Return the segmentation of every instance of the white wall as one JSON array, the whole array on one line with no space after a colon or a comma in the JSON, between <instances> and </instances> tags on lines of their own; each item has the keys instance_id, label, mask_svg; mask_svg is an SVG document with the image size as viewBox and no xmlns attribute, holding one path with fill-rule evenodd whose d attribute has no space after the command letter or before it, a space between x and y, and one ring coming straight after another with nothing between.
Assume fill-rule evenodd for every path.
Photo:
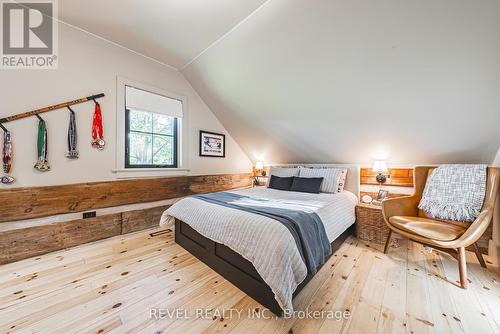
<instances>
[{"instance_id":1,"label":"white wall","mask_svg":"<svg viewBox=\"0 0 500 334\"><path fill-rule=\"evenodd\" d=\"M87 103L74 106L78 123L80 160L69 160L64 157L67 150L66 136L67 132L68 110L58 110L43 115L48 125L50 172L40 173L34 170L33 166L37 159L36 148L37 119L33 117L4 124L12 133L14 141L14 158L12 174L17 180L15 184L1 187L37 186L108 180L116 180L116 175L111 171L115 168L116 126L116 85L117 75L122 76L187 97L190 126L189 139L188 166L192 175L243 172L250 172L251 164L248 158L200 98L181 73L100 39L62 24L59 24L59 68L55 70L0 70L0 117L6 116L101 92L105 93L106 97L100 100L103 112L104 126L104 134L107 144L105 150L101 152L91 148L91 126L93 111L93 103ZM226 159L198 157L198 133L200 129L226 133Z\"/></svg>"},{"instance_id":2,"label":"white wall","mask_svg":"<svg viewBox=\"0 0 500 334\"><path fill-rule=\"evenodd\" d=\"M495 166L500 167L500 147L499 149L494 160L492 165Z\"/></svg>"}]
</instances>

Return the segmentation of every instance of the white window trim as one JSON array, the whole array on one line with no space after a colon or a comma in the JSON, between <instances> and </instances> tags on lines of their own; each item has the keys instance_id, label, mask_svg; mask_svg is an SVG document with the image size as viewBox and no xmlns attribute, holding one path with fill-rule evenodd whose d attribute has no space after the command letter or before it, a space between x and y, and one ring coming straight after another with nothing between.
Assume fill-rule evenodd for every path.
<instances>
[{"instance_id":1,"label":"white window trim","mask_svg":"<svg viewBox=\"0 0 500 334\"><path fill-rule=\"evenodd\" d=\"M117 76L117 95L116 128L116 153L115 168L111 171L115 173L117 178L136 178L147 177L170 176L178 176L187 175L189 171L188 161L189 135L189 118L187 97L183 95L171 92L121 76ZM125 168L125 107L125 86L130 86L147 91L182 101L183 116L180 120L180 126L178 129L178 168Z\"/></svg>"}]
</instances>

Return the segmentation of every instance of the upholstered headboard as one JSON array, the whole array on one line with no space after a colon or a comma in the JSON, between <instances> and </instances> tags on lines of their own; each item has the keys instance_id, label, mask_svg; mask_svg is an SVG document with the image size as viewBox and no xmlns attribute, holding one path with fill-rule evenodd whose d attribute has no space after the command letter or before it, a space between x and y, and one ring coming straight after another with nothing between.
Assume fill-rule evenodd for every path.
<instances>
[{"instance_id":1,"label":"upholstered headboard","mask_svg":"<svg viewBox=\"0 0 500 334\"><path fill-rule=\"evenodd\" d=\"M330 168L334 167L345 168L348 170L345 184L344 189L349 191L356 195L359 199L360 185L360 165L344 164L272 164L269 166L290 167L298 167L321 168Z\"/></svg>"}]
</instances>

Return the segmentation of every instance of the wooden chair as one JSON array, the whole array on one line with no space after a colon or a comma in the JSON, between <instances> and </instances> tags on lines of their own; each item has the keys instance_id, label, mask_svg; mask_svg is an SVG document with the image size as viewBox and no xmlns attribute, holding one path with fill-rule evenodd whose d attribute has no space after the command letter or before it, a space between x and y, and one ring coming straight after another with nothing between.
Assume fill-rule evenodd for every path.
<instances>
[{"instance_id":1,"label":"wooden chair","mask_svg":"<svg viewBox=\"0 0 500 334\"><path fill-rule=\"evenodd\" d=\"M474 222L470 223L451 221L434 220L423 211L418 209L418 205L421 199L427 179L436 167L423 166L415 168L415 193L411 196L403 197L385 200L382 204L382 210L385 221L390 230L383 253L387 253L392 233L395 232L419 243L430 246L435 249L449 253L458 261L461 288L467 288L468 282L467 277L465 248L472 245L475 253L482 267L486 268L486 264L479 250L476 242L483 234L492 220L495 201L499 189L500 168L488 167L487 174L486 194L481 212Z\"/></svg>"}]
</instances>

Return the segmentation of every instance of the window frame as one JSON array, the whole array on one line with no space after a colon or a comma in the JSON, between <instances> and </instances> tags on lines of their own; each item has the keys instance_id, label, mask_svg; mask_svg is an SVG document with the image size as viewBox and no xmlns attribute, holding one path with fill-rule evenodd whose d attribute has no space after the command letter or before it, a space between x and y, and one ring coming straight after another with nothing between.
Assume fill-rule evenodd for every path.
<instances>
[{"instance_id":1,"label":"window frame","mask_svg":"<svg viewBox=\"0 0 500 334\"><path fill-rule=\"evenodd\" d=\"M156 85L121 75L116 75L116 89L117 93L116 100L116 129L115 162L114 166L111 170L116 179L133 179L155 177L184 176L188 175L190 171L190 155L192 143L191 133L190 100L187 95L182 94L177 91L167 89L169 84ZM177 168L125 168L125 122L126 96L126 87L129 86L144 90L178 100L182 102L182 118L178 119ZM104 101L102 105L106 108Z\"/></svg>"},{"instance_id":2,"label":"window frame","mask_svg":"<svg viewBox=\"0 0 500 334\"><path fill-rule=\"evenodd\" d=\"M151 133L147 132L137 131L130 129L130 109L125 108L125 158L125 168L128 169L155 168L178 168L179 163L178 160L178 139L179 133L178 129L179 117L170 117L174 119L173 130L173 136L160 134L152 131ZM173 164L168 165L156 164L130 164L130 139L129 135L131 132L140 133L151 135L152 137L155 135L169 137L173 137ZM155 114L154 112L144 111L152 114ZM156 113L156 114L161 115L160 113Z\"/></svg>"}]
</instances>

